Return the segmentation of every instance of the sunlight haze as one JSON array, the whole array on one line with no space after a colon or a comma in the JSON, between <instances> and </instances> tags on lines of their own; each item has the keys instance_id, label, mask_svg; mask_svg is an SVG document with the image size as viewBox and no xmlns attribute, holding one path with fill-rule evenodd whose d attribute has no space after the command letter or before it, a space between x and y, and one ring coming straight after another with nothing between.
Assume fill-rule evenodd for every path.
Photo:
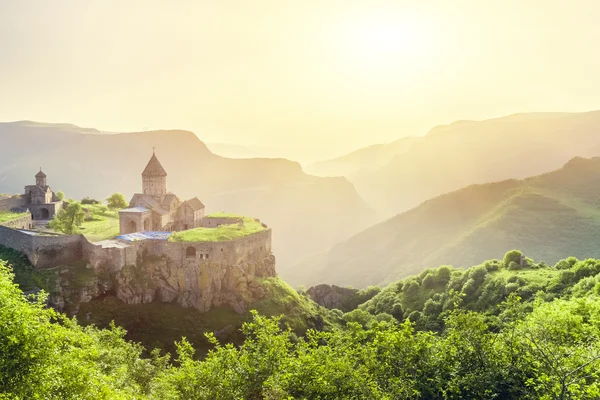
<instances>
[{"instance_id":1,"label":"sunlight haze","mask_svg":"<svg viewBox=\"0 0 600 400\"><path fill-rule=\"evenodd\" d=\"M600 39L595 26L600 16L600 4L593 1L544 1L510 1L306 1L110 1L23 1L3 1L0 5L0 89L0 121L32 120L47 122L66 122L113 132L179 128L193 131L205 142L294 149L295 158L316 159L334 156L371 144L389 142L408 135L423 135L433 126L464 119L486 119L518 112L545 111L586 111L598 108L600 56L597 51Z\"/></svg>"}]
</instances>

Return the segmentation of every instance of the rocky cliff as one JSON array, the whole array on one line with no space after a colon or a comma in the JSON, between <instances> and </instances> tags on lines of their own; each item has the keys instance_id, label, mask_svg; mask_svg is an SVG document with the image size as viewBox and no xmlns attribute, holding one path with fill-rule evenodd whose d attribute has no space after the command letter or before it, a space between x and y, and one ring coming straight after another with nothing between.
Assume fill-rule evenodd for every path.
<instances>
[{"instance_id":1,"label":"rocky cliff","mask_svg":"<svg viewBox=\"0 0 600 400\"><path fill-rule=\"evenodd\" d=\"M109 274L105 271L95 271L88 265L57 269L55 285L51 289L50 304L57 309L74 314L78 312L79 304L88 302L95 298L115 292L117 298L127 304L138 304L159 301L165 303L175 302L184 307L193 307L202 312L224 305L231 307L236 313L244 313L253 302L261 299L266 295L259 279L276 276L275 257L270 255L256 261L251 261L225 266L221 263L203 263L199 266L188 266L179 264L164 256L149 256L140 260L134 265L128 265L116 273Z\"/></svg>"},{"instance_id":2,"label":"rocky cliff","mask_svg":"<svg viewBox=\"0 0 600 400\"><path fill-rule=\"evenodd\" d=\"M116 276L116 294L119 299L128 304L150 303L156 299L162 302L176 302L184 307L193 307L203 312L222 305L228 305L239 313L246 312L249 304L264 297L265 293L257 278L275 277L275 257L271 255L260 260L245 262L225 267L220 263L202 263L199 267L181 265L166 257L152 257L145 260L139 265L125 267Z\"/></svg>"}]
</instances>

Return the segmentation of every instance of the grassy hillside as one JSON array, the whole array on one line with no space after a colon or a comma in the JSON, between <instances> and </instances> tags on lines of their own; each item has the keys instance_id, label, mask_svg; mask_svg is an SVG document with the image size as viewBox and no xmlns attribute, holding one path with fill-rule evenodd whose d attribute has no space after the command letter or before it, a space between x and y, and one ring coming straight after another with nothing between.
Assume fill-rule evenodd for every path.
<instances>
[{"instance_id":1,"label":"grassy hillside","mask_svg":"<svg viewBox=\"0 0 600 400\"><path fill-rule=\"evenodd\" d=\"M339 244L328 252L309 257L294 269L297 273L289 279L295 284L311 285L324 282L360 287L387 282L422 271L426 268L443 264L458 266L476 265L490 257L500 257L510 249L520 248L530 257L555 264L566 253L581 258L600 257L600 246L597 239L600 235L600 164L600 158L589 159L575 158L558 171L523 180L513 180L481 185L475 185L431 199L413 209L372 227Z\"/></svg>"},{"instance_id":2,"label":"grassy hillside","mask_svg":"<svg viewBox=\"0 0 600 400\"><path fill-rule=\"evenodd\" d=\"M449 125L435 127L420 141L376 171L363 170L349 178L355 185L361 196L380 212L390 215L407 210L430 198L468 185L508 179L519 179L547 172L558 168L575 156L591 157L600 155L600 136L598 132L600 125L600 110L586 113L543 113L521 114L481 121L459 121Z\"/></svg>"}]
</instances>

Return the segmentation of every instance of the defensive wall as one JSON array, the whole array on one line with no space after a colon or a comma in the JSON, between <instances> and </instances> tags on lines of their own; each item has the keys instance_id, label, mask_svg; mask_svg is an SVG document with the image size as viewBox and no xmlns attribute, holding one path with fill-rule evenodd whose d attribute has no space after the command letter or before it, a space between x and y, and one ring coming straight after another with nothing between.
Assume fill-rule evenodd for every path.
<instances>
[{"instance_id":1,"label":"defensive wall","mask_svg":"<svg viewBox=\"0 0 600 400\"><path fill-rule=\"evenodd\" d=\"M0 226L2 226L15 229L30 229L32 226L32 217L31 213L27 212L24 216L8 221L7 221L0 223Z\"/></svg>"},{"instance_id":2,"label":"defensive wall","mask_svg":"<svg viewBox=\"0 0 600 400\"><path fill-rule=\"evenodd\" d=\"M63 235L41 234L37 232L0 226L0 245L15 249L25 254L34 267L42 269L86 260L97 271L103 270L117 272L127 265L135 265L140 259L149 255L166 256L174 263L189 267L207 264L235 265L245 262L260 260L271 255L271 228L239 239L217 242L170 242L166 240L144 240L133 242L113 240L91 243L82 235Z\"/></svg>"},{"instance_id":3,"label":"defensive wall","mask_svg":"<svg viewBox=\"0 0 600 400\"><path fill-rule=\"evenodd\" d=\"M83 235L41 235L37 232L33 231L13 229L5 226L0 226L0 245L18 250L26 255L34 267L39 268L47 268L74 263L80 261L84 258L84 247L90 244Z\"/></svg>"},{"instance_id":4,"label":"defensive wall","mask_svg":"<svg viewBox=\"0 0 600 400\"><path fill-rule=\"evenodd\" d=\"M242 238L233 240L217 242L173 242L154 240L150 240L139 242L138 247L138 253L140 256L148 254L153 255L165 255L173 261L179 264L187 266L198 266L204 263L231 265L236 265L243 262L252 261L257 261L271 255L271 228Z\"/></svg>"},{"instance_id":5,"label":"defensive wall","mask_svg":"<svg viewBox=\"0 0 600 400\"><path fill-rule=\"evenodd\" d=\"M207 216L202 219L201 224L202 227L210 228L214 228L222 225L239 224L244 222L242 218L228 217L215 217Z\"/></svg>"}]
</instances>

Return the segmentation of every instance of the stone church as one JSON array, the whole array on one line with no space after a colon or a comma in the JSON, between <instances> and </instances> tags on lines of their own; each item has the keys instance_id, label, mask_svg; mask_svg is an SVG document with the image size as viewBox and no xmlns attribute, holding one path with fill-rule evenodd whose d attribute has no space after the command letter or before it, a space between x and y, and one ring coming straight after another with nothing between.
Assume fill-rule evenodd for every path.
<instances>
[{"instance_id":1,"label":"stone church","mask_svg":"<svg viewBox=\"0 0 600 400\"><path fill-rule=\"evenodd\" d=\"M21 196L22 202L22 208L27 209L31 212L33 220L43 220L52 219L62 208L63 202L57 198L55 193L51 190L46 181L47 175L41 170L35 175L36 183L35 185L29 185L25 186L25 193Z\"/></svg>"},{"instance_id":2,"label":"stone church","mask_svg":"<svg viewBox=\"0 0 600 400\"><path fill-rule=\"evenodd\" d=\"M133 195L128 208L119 211L120 225L120 234L125 234L148 231L175 231L191 229L201 226L205 207L197 197L182 202L175 194L168 192L166 182L167 174L154 152L142 174L142 193L137 193Z\"/></svg>"}]
</instances>

